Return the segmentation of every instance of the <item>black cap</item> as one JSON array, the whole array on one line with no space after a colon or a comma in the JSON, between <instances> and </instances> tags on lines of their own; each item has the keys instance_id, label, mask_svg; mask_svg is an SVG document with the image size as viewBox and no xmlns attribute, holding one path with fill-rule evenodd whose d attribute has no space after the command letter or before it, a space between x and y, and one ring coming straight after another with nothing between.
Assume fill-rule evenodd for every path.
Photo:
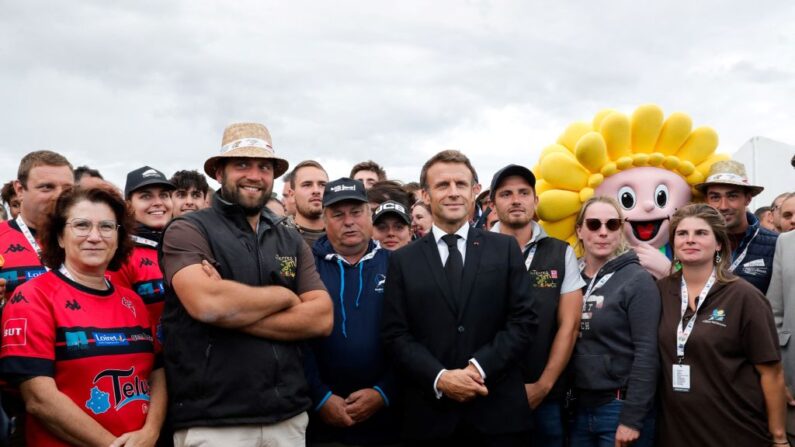
<instances>
[{"instance_id":1,"label":"black cap","mask_svg":"<svg viewBox=\"0 0 795 447\"><path fill-rule=\"evenodd\" d=\"M536 179L533 173L528 169L519 165L511 164L499 170L493 177L490 187L490 197L493 201L497 189L504 179L510 176L519 176L525 179L529 183L531 187L535 189Z\"/></svg>"},{"instance_id":2,"label":"black cap","mask_svg":"<svg viewBox=\"0 0 795 447\"><path fill-rule=\"evenodd\" d=\"M326 184L323 197L323 206L326 207L338 202L346 200L350 200L364 202L368 202L364 185L361 181L352 179L347 177L343 177Z\"/></svg>"},{"instance_id":3,"label":"black cap","mask_svg":"<svg viewBox=\"0 0 795 447\"><path fill-rule=\"evenodd\" d=\"M411 225L411 218L407 211L406 207L402 204L393 200L389 200L382 203L374 212L372 221L375 223L383 216L389 214L395 214L404 220L407 224Z\"/></svg>"},{"instance_id":4,"label":"black cap","mask_svg":"<svg viewBox=\"0 0 795 447\"><path fill-rule=\"evenodd\" d=\"M148 166L144 166L128 173L127 175L124 193L127 198L136 190L146 186L157 185L163 186L169 189L175 189L175 185L169 181L161 171Z\"/></svg>"}]
</instances>

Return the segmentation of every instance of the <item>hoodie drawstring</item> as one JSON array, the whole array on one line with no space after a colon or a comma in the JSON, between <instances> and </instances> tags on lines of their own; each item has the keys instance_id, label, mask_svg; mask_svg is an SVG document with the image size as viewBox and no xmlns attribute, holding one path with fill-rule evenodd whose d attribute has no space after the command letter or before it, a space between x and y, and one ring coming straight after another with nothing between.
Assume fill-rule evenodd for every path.
<instances>
[{"instance_id":1,"label":"hoodie drawstring","mask_svg":"<svg viewBox=\"0 0 795 447\"><path fill-rule=\"evenodd\" d=\"M345 272L343 263L341 259L337 259L337 263L340 270L340 291L339 296L340 306L340 310L342 318L342 325L341 327L343 336L347 339L347 325L346 327L347 317L344 303L345 281ZM358 267L359 287L356 298L355 303L356 308L358 308L361 295L363 288L363 263L360 262Z\"/></svg>"},{"instance_id":2,"label":"hoodie drawstring","mask_svg":"<svg viewBox=\"0 0 795 447\"><path fill-rule=\"evenodd\" d=\"M344 302L345 280L344 266L341 259L338 259L337 261L340 271L340 291L339 295L340 303L340 308L342 319L342 333L345 338L347 338L346 320L347 319Z\"/></svg>"}]
</instances>

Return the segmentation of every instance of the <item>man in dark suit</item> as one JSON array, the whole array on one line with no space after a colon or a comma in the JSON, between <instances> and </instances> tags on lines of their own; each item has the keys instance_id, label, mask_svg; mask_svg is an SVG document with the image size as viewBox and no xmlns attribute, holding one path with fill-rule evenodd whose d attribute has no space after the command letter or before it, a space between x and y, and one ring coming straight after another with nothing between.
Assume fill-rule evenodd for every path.
<instances>
[{"instance_id":1,"label":"man in dark suit","mask_svg":"<svg viewBox=\"0 0 795 447\"><path fill-rule=\"evenodd\" d=\"M391 355L403 380L403 435L415 445L458 445L511 446L525 445L531 425L531 415L518 362L531 343L537 324L530 284L519 247L512 238L470 227L468 222L477 192L475 182L476 174L467 157L458 151L446 150L437 154L424 164L420 177L424 201L431 206L434 222L432 231L421 239L393 253L387 275L382 333L386 348Z\"/></svg>"}]
</instances>

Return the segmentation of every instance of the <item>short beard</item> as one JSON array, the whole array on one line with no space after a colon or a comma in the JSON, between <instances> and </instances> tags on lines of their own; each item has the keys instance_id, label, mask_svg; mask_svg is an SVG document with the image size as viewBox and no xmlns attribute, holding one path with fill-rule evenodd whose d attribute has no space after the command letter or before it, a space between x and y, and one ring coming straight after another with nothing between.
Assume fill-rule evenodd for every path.
<instances>
[{"instance_id":1,"label":"short beard","mask_svg":"<svg viewBox=\"0 0 795 447\"><path fill-rule=\"evenodd\" d=\"M310 206L305 207L296 201L296 213L309 220L316 220L321 218L323 214L323 208L315 210Z\"/></svg>"},{"instance_id":2,"label":"short beard","mask_svg":"<svg viewBox=\"0 0 795 447\"><path fill-rule=\"evenodd\" d=\"M257 215L261 213L271 196L272 186L266 190L264 190L261 198L255 203L251 205L247 205L241 202L241 201L237 185L228 185L226 180L227 180L224 174L222 178L221 194L224 199L239 206L243 209L245 215L249 217Z\"/></svg>"}]
</instances>

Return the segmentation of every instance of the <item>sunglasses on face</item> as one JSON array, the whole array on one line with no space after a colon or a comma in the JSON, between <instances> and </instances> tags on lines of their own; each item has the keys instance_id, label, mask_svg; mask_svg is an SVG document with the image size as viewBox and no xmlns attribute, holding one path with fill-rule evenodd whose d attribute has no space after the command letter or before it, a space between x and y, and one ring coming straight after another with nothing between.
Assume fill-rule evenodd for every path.
<instances>
[{"instance_id":1,"label":"sunglasses on face","mask_svg":"<svg viewBox=\"0 0 795 447\"><path fill-rule=\"evenodd\" d=\"M604 224L608 231L614 232L620 229L624 220L616 218L606 220L605 222L595 218L589 218L585 220L585 226L591 231L598 231L602 226Z\"/></svg>"}]
</instances>

